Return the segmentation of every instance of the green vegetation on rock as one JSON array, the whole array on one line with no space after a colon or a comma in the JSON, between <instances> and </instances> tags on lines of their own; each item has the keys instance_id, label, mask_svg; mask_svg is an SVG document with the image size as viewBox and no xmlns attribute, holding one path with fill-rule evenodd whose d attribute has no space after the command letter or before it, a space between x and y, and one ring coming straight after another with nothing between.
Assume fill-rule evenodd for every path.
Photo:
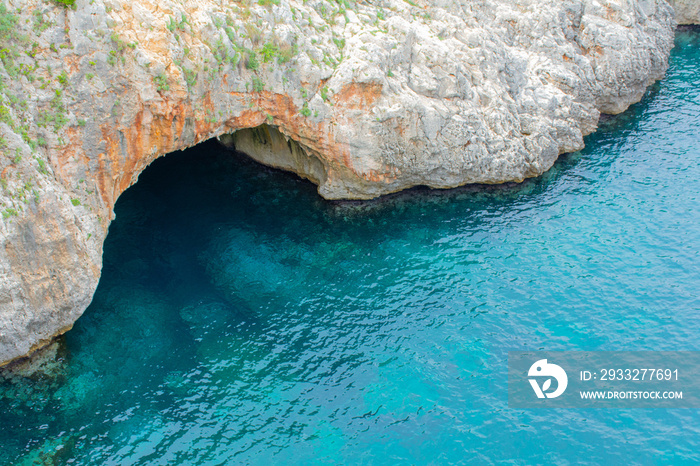
<instances>
[{"instance_id":1,"label":"green vegetation on rock","mask_svg":"<svg viewBox=\"0 0 700 466\"><path fill-rule=\"evenodd\" d=\"M56 4L61 5L65 7L75 7L75 1L77 0L54 0L54 1Z\"/></svg>"},{"instance_id":2,"label":"green vegetation on rock","mask_svg":"<svg viewBox=\"0 0 700 466\"><path fill-rule=\"evenodd\" d=\"M167 78L164 74L161 73L153 78L153 80L156 85L159 92L167 91L170 89Z\"/></svg>"}]
</instances>

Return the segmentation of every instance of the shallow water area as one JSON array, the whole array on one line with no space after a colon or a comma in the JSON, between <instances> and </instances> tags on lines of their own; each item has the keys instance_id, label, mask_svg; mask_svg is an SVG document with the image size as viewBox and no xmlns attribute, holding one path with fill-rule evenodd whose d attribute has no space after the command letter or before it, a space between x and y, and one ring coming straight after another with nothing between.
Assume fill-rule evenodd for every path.
<instances>
[{"instance_id":1,"label":"shallow water area","mask_svg":"<svg viewBox=\"0 0 700 466\"><path fill-rule=\"evenodd\" d=\"M322 200L311 183L259 165L212 142L157 160L119 200L105 246L103 276L91 306L68 334L44 354L44 369L35 373L19 368L3 371L0 383L0 464L48 462L63 464L403 463L485 463L526 457L529 463L700 463L700 416L696 410L512 410L507 407L507 351L512 350L700 350L700 30L679 29L667 77L626 113L602 120L599 131L586 139L586 150L563 156L547 174L518 185L468 187L447 191L413 190L366 203L333 203Z\"/></svg>"}]
</instances>

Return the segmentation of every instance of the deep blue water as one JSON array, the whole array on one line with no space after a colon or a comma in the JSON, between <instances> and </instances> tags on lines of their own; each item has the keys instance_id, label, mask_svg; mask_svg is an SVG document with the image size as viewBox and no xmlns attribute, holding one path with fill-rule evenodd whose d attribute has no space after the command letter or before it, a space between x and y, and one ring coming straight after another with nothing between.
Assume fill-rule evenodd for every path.
<instances>
[{"instance_id":1,"label":"deep blue water","mask_svg":"<svg viewBox=\"0 0 700 466\"><path fill-rule=\"evenodd\" d=\"M320 199L311 183L262 166L210 143L156 161L119 200L105 247L103 276L93 303L61 343L58 363L34 376L4 371L0 383L0 464L37 460L80 464L393 463L507 463L678 464L700 462L700 413L696 410L514 410L507 407L507 350L700 350L700 32L679 31L668 76L625 114L604 120L583 151L562 157L547 174L518 185L471 187L448 191L415 190L368 203L331 203Z\"/></svg>"}]
</instances>

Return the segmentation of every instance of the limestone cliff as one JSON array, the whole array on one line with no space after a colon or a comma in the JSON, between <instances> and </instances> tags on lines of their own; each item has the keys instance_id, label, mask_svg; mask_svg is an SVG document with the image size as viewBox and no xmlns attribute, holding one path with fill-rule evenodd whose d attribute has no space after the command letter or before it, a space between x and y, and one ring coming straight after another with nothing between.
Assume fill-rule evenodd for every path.
<instances>
[{"instance_id":1,"label":"limestone cliff","mask_svg":"<svg viewBox=\"0 0 700 466\"><path fill-rule=\"evenodd\" d=\"M673 42L674 10L663 0L489 0L444 2L437 0L378 0L370 3L345 0L172 1L75 0L61 0L60 4L37 0L0 0L0 111L0 180L2 184L0 235L0 363L22 355L70 327L88 305L100 276L102 247L117 198L155 158L216 136L267 164L291 170L317 183L323 197L368 199L419 184L443 189L467 183L496 183L536 176L551 167L559 154L583 147L583 136L595 130L600 112L618 113L640 99L648 85L663 75ZM697 15L697 2L675 0L679 10Z\"/></svg>"},{"instance_id":2,"label":"limestone cliff","mask_svg":"<svg viewBox=\"0 0 700 466\"><path fill-rule=\"evenodd\" d=\"M678 24L683 25L700 24L700 1L696 0L669 0L669 2L674 8L676 15L676 20Z\"/></svg>"}]
</instances>

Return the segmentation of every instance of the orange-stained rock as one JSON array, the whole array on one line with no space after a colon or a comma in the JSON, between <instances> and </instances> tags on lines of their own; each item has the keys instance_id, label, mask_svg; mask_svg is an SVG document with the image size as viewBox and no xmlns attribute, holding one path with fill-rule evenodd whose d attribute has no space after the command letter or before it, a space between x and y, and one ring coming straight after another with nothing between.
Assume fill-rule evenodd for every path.
<instances>
[{"instance_id":1,"label":"orange-stained rock","mask_svg":"<svg viewBox=\"0 0 700 466\"><path fill-rule=\"evenodd\" d=\"M348 9L335 2L282 1L264 6L255 2L78 0L74 10L41 0L6 0L10 14L18 18L1 49L13 50L0 65L0 179L2 183L0 233L0 364L19 357L68 329L89 304L100 277L103 244L117 199L154 159L216 137L264 163L295 172L317 184L320 196L330 199L369 199L417 185L444 189L464 184L518 181L547 171L560 153L583 148L583 136L595 130L600 112L618 113L640 99L648 85L663 75L673 41L674 13L664 0L584 0L580 2L501 0L462 3L427 1L420 6L401 0L387 0L381 5L350 1ZM690 12L689 2L674 1Z\"/></svg>"}]
</instances>

